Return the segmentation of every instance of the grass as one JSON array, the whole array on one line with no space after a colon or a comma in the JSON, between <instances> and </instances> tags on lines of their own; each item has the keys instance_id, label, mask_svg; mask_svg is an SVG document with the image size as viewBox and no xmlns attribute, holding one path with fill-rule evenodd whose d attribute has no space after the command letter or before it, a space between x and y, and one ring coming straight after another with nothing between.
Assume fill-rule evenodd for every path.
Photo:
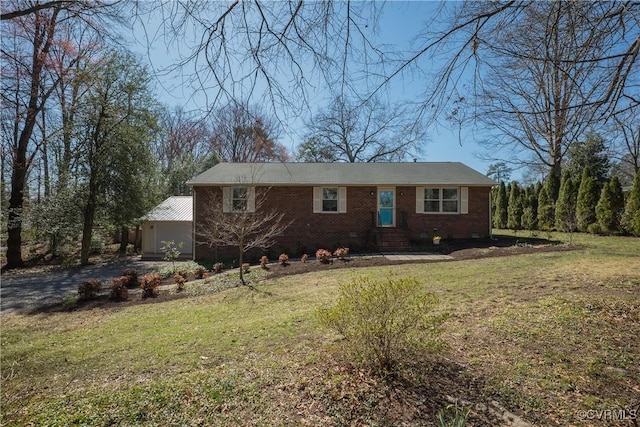
<instances>
[{"instance_id":1,"label":"grass","mask_svg":"<svg viewBox=\"0 0 640 427\"><path fill-rule=\"evenodd\" d=\"M155 304L32 315L4 315L1 320L2 425L350 425L392 425L404 421L412 424L435 425L437 411L427 411L426 395L441 409L447 407L447 399L468 396L468 382L479 390L473 397L487 402L495 401L534 424L585 425L593 421L579 418L582 410L636 410L640 400L640 343L640 239L573 235L578 250L440 263L403 265L355 270L330 270L257 283L254 290L235 288L209 294L203 284L186 284L197 296ZM449 362L417 361L400 382L384 381L345 364L335 350L337 337L317 326L316 309L335 300L338 284L355 274L417 278L440 298L440 310L451 314L444 337L447 348L442 359ZM483 426L479 401L464 402L465 408L473 408L469 421ZM435 369L450 362L457 367L446 371ZM431 387L428 393L414 393L420 387ZM555 233L552 238L568 240L567 236Z\"/></svg>"}]
</instances>

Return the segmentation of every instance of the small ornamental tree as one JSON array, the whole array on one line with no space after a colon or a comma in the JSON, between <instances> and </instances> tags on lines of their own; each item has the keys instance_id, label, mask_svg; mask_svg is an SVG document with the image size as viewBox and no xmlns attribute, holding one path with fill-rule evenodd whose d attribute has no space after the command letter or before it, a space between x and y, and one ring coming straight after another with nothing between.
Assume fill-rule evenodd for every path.
<instances>
[{"instance_id":1,"label":"small ornamental tree","mask_svg":"<svg viewBox=\"0 0 640 427\"><path fill-rule=\"evenodd\" d=\"M175 272L175 262L179 257L181 253L179 249L180 249L184 246L184 242L180 242L176 245L175 241L172 240L168 241L161 241L162 245L161 250L164 254L163 260L170 261L172 262L173 272Z\"/></svg>"},{"instance_id":2,"label":"small ornamental tree","mask_svg":"<svg viewBox=\"0 0 640 427\"><path fill-rule=\"evenodd\" d=\"M596 183L589 171L589 167L585 167L582 176L578 192L576 209L577 223L578 230L582 232L588 232L593 225L597 224L595 212L595 208L599 198L599 194Z\"/></svg>"},{"instance_id":3,"label":"small ornamental tree","mask_svg":"<svg viewBox=\"0 0 640 427\"><path fill-rule=\"evenodd\" d=\"M636 175L632 189L628 196L622 220L623 228L629 233L635 236L640 236L640 170Z\"/></svg>"},{"instance_id":4,"label":"small ornamental tree","mask_svg":"<svg viewBox=\"0 0 640 427\"><path fill-rule=\"evenodd\" d=\"M244 255L248 250L256 248L267 249L275 243L274 238L284 232L291 222L285 222L285 214L274 210L268 210L265 205L269 188L251 188L244 186L247 190L240 194L245 200L233 200L233 204L223 201L221 197L211 190L203 196L202 213L198 220L196 234L203 243L213 248L220 247L235 247L238 251L238 265L242 267L244 263ZM240 284L246 285L244 278L244 268L239 268L239 274Z\"/></svg>"}]
</instances>

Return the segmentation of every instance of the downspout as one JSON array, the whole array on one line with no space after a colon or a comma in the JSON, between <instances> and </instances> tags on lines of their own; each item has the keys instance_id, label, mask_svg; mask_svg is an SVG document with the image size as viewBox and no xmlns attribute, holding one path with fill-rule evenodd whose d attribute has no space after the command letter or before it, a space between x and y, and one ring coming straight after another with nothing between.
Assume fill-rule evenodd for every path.
<instances>
[{"instance_id":1,"label":"downspout","mask_svg":"<svg viewBox=\"0 0 640 427\"><path fill-rule=\"evenodd\" d=\"M195 233L196 227L196 194L195 187L192 187L192 231L191 229L192 235L192 260L195 261L196 259L196 231Z\"/></svg>"},{"instance_id":2,"label":"downspout","mask_svg":"<svg viewBox=\"0 0 640 427\"><path fill-rule=\"evenodd\" d=\"M492 229L492 195L493 191L496 186L492 186L490 189L489 198L489 209L488 213L489 219L488 226L489 224L489 238L491 239L493 238Z\"/></svg>"}]
</instances>

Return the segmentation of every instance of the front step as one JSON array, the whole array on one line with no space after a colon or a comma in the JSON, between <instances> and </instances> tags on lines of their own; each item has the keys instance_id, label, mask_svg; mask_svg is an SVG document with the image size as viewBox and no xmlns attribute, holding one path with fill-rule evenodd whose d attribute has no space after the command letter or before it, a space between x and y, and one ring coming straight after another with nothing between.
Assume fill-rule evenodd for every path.
<instances>
[{"instance_id":1,"label":"front step","mask_svg":"<svg viewBox=\"0 0 640 427\"><path fill-rule=\"evenodd\" d=\"M407 231L403 229L393 228L380 228L375 229L376 243L378 250L385 252L406 252L411 250L411 247Z\"/></svg>"}]
</instances>

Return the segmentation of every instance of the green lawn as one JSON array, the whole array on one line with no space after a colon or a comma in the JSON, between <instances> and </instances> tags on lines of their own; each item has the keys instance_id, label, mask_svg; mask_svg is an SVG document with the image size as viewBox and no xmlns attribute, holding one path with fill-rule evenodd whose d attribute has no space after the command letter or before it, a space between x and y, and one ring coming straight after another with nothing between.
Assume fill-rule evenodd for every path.
<instances>
[{"instance_id":1,"label":"green lawn","mask_svg":"<svg viewBox=\"0 0 640 427\"><path fill-rule=\"evenodd\" d=\"M402 421L420 425L436 425L434 408L458 397L471 412L470 420L485 407L479 403L494 401L533 424L604 425L593 410L640 410L640 239L573 235L580 249L461 261L361 269L327 270L258 283L255 290L241 288L154 304L32 315L6 315L1 318L2 425L393 425ZM338 284L354 275L415 277L440 297L439 310L452 314L445 324L444 352L418 360L397 378L382 379L348 366L338 353L339 337L318 327L316 309L335 300ZM484 418L478 414L474 425L482 425ZM553 238L567 240L568 236L554 233ZM443 381L453 371L456 375L450 382ZM433 367L456 367L445 372Z\"/></svg>"}]
</instances>

